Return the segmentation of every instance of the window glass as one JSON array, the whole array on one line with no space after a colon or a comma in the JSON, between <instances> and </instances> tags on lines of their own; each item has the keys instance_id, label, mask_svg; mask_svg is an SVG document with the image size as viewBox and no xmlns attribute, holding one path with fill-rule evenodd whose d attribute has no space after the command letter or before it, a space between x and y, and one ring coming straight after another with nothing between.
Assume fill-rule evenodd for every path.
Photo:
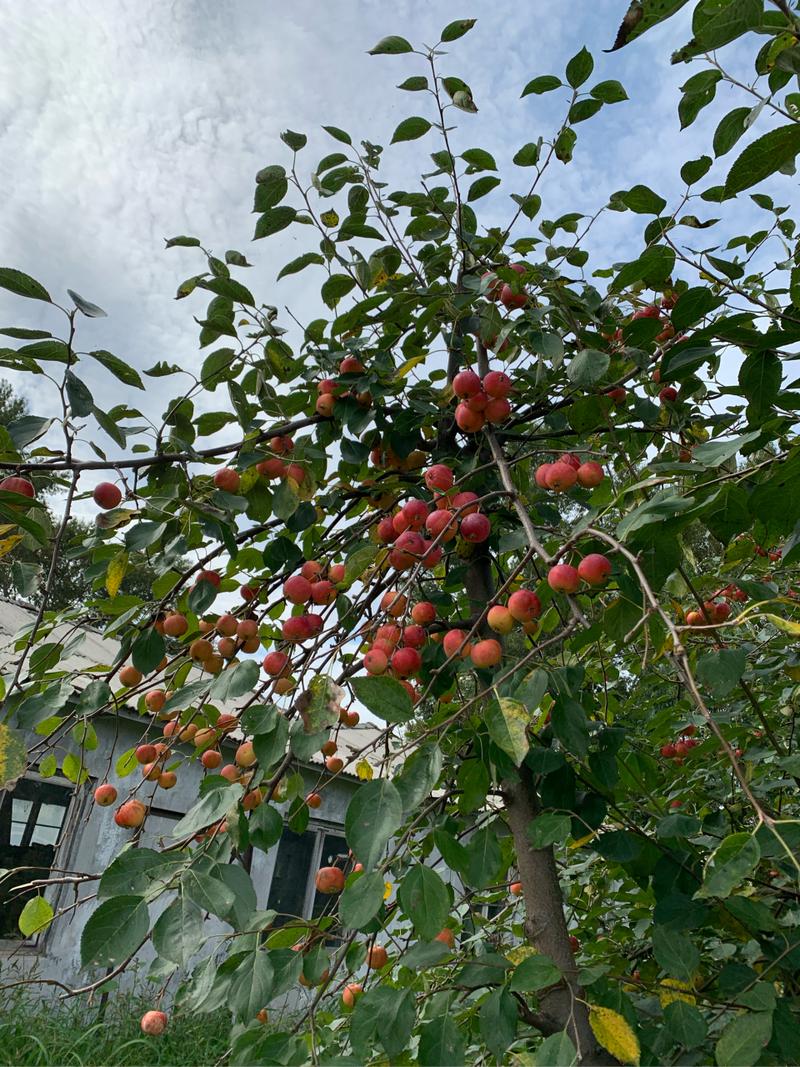
<instances>
[{"instance_id":1,"label":"window glass","mask_svg":"<svg viewBox=\"0 0 800 1067\"><path fill-rule=\"evenodd\" d=\"M323 835L322 850L319 867L334 866L343 867L348 854L348 844L343 836L327 833ZM314 899L313 910L313 917L317 917L326 911L330 912L335 905L335 897L317 892Z\"/></svg>"},{"instance_id":2,"label":"window glass","mask_svg":"<svg viewBox=\"0 0 800 1067\"><path fill-rule=\"evenodd\" d=\"M18 918L27 900L36 894L35 889L21 895L14 892L14 887L37 879L46 878L52 867L60 834L67 812L72 792L70 787L28 778L17 783L14 791L0 794L0 868L12 869L21 868L19 872L6 877L0 885L0 938L22 938L18 925Z\"/></svg>"},{"instance_id":3,"label":"window glass","mask_svg":"<svg viewBox=\"0 0 800 1067\"><path fill-rule=\"evenodd\" d=\"M286 924L293 917L304 917L304 908L309 877L312 875L311 864L317 835L309 830L299 835L287 828L284 828L278 847L267 907L279 913L274 921L275 926Z\"/></svg>"}]
</instances>

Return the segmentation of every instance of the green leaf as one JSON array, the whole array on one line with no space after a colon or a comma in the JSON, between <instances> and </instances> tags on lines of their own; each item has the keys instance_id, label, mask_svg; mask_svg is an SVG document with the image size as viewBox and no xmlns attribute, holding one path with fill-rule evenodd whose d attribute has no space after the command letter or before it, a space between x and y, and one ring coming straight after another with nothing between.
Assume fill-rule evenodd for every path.
<instances>
[{"instance_id":1,"label":"green leaf","mask_svg":"<svg viewBox=\"0 0 800 1067\"><path fill-rule=\"evenodd\" d=\"M355 280L348 275L340 274L332 274L321 287L320 294L325 303L330 307L334 308L344 296L348 294L354 287L356 283Z\"/></svg>"},{"instance_id":2,"label":"green leaf","mask_svg":"<svg viewBox=\"0 0 800 1067\"><path fill-rule=\"evenodd\" d=\"M603 105L602 101L596 99L584 98L574 103L569 112L568 119L570 123L575 124L589 119L599 112Z\"/></svg>"},{"instance_id":3,"label":"green leaf","mask_svg":"<svg viewBox=\"0 0 800 1067\"><path fill-rule=\"evenodd\" d=\"M294 152L300 151L307 143L307 138L304 134L293 131L287 129L280 134L281 140Z\"/></svg>"},{"instance_id":4,"label":"green leaf","mask_svg":"<svg viewBox=\"0 0 800 1067\"><path fill-rule=\"evenodd\" d=\"M201 243L198 238L189 236L177 236L170 239L165 239L165 248L178 247L200 247Z\"/></svg>"},{"instance_id":5,"label":"green leaf","mask_svg":"<svg viewBox=\"0 0 800 1067\"><path fill-rule=\"evenodd\" d=\"M697 818L677 813L673 813L660 820L656 829L657 836L664 839L677 838L686 838L700 832L702 823Z\"/></svg>"},{"instance_id":6,"label":"green leaf","mask_svg":"<svg viewBox=\"0 0 800 1067\"><path fill-rule=\"evenodd\" d=\"M666 518L672 517L693 507L695 502L693 498L672 495L667 491L631 510L618 524L617 531L619 537L625 539L632 533L644 526L659 522Z\"/></svg>"},{"instance_id":7,"label":"green leaf","mask_svg":"<svg viewBox=\"0 0 800 1067\"><path fill-rule=\"evenodd\" d=\"M529 746L527 735L527 727L530 722L530 715L524 704L512 699L504 697L497 700L491 700L486 708L485 721L492 740L512 759L516 766L520 766L528 752Z\"/></svg>"},{"instance_id":8,"label":"green leaf","mask_svg":"<svg viewBox=\"0 0 800 1067\"><path fill-rule=\"evenodd\" d=\"M296 212L294 208L285 205L266 210L259 218L256 224L254 239L260 239L274 234L288 227L295 220Z\"/></svg>"},{"instance_id":9,"label":"green leaf","mask_svg":"<svg viewBox=\"0 0 800 1067\"><path fill-rule=\"evenodd\" d=\"M611 104L624 101L628 99L627 93L621 83L615 80L606 80L595 85L590 91L591 96L607 104Z\"/></svg>"},{"instance_id":10,"label":"green leaf","mask_svg":"<svg viewBox=\"0 0 800 1067\"><path fill-rule=\"evenodd\" d=\"M98 887L98 898L102 900L124 894L131 894L147 898L149 892L155 883L161 892L161 884L166 883L169 879L185 862L186 856L180 852L172 854L161 853L145 847L133 847L128 845L116 856L102 874Z\"/></svg>"},{"instance_id":11,"label":"green leaf","mask_svg":"<svg viewBox=\"0 0 800 1067\"><path fill-rule=\"evenodd\" d=\"M751 352L741 366L738 377L738 383L749 402L747 414L749 424L759 427L770 411L779 394L782 380L782 361L774 351Z\"/></svg>"},{"instance_id":12,"label":"green leaf","mask_svg":"<svg viewBox=\"0 0 800 1067\"><path fill-rule=\"evenodd\" d=\"M149 929L149 914L147 904L141 896L122 895L111 897L99 905L89 917L82 931L80 945L81 963L83 967L109 967L122 962L137 950L146 937Z\"/></svg>"},{"instance_id":13,"label":"green leaf","mask_svg":"<svg viewBox=\"0 0 800 1067\"><path fill-rule=\"evenodd\" d=\"M499 871L502 861L498 840L496 826L489 825L482 827L471 835L466 846L466 881L468 885L482 889L493 883L499 876Z\"/></svg>"},{"instance_id":14,"label":"green leaf","mask_svg":"<svg viewBox=\"0 0 800 1067\"><path fill-rule=\"evenodd\" d=\"M594 68L594 62L592 56L584 46L577 54L570 59L566 66L566 77L567 81L572 88L577 88L585 82L591 74Z\"/></svg>"},{"instance_id":15,"label":"green leaf","mask_svg":"<svg viewBox=\"0 0 800 1067\"><path fill-rule=\"evenodd\" d=\"M413 52L413 46L403 37L392 35L381 39L373 48L369 50L368 54L373 55L381 55L383 54L394 55Z\"/></svg>"},{"instance_id":16,"label":"green leaf","mask_svg":"<svg viewBox=\"0 0 800 1067\"><path fill-rule=\"evenodd\" d=\"M413 715L413 704L408 693L397 679L386 676L365 676L352 678L350 684L355 696L369 710L388 722L397 723L407 722Z\"/></svg>"},{"instance_id":17,"label":"green leaf","mask_svg":"<svg viewBox=\"0 0 800 1067\"><path fill-rule=\"evenodd\" d=\"M695 1006L682 1000L677 1000L666 1005L664 1012L664 1023L670 1035L675 1042L688 1049L696 1048L705 1041L707 1033L707 1026L703 1017Z\"/></svg>"},{"instance_id":18,"label":"green leaf","mask_svg":"<svg viewBox=\"0 0 800 1067\"><path fill-rule=\"evenodd\" d=\"M209 861L194 864L182 873L180 881L181 890L204 911L207 911L226 922L236 903L236 892L228 884L225 878L225 873L228 868Z\"/></svg>"},{"instance_id":19,"label":"green leaf","mask_svg":"<svg viewBox=\"0 0 800 1067\"><path fill-rule=\"evenodd\" d=\"M323 256L318 253L309 252L302 255L284 266L277 275L277 280L304 270L308 266L313 264L320 265L324 265L325 261Z\"/></svg>"},{"instance_id":20,"label":"green leaf","mask_svg":"<svg viewBox=\"0 0 800 1067\"><path fill-rule=\"evenodd\" d=\"M15 448L21 450L45 434L55 420L34 416L24 416L19 419L7 424L6 428Z\"/></svg>"},{"instance_id":21,"label":"green leaf","mask_svg":"<svg viewBox=\"0 0 800 1067\"><path fill-rule=\"evenodd\" d=\"M741 650L727 648L705 654L699 658L696 667L696 674L698 681L709 688L717 698L726 696L735 688L742 676L747 666L746 654Z\"/></svg>"},{"instance_id":22,"label":"green leaf","mask_svg":"<svg viewBox=\"0 0 800 1067\"><path fill-rule=\"evenodd\" d=\"M153 927L152 938L153 947L161 957L185 968L192 957L201 949L203 942L203 914L200 908L183 893L179 892L176 898L161 914Z\"/></svg>"},{"instance_id":23,"label":"green leaf","mask_svg":"<svg viewBox=\"0 0 800 1067\"><path fill-rule=\"evenodd\" d=\"M745 446L756 440L760 435L760 431L756 430L749 433L736 437L723 440L712 440L697 446L693 450L693 459L709 467L716 467L730 459Z\"/></svg>"},{"instance_id":24,"label":"green leaf","mask_svg":"<svg viewBox=\"0 0 800 1067\"><path fill-rule=\"evenodd\" d=\"M756 184L787 165L792 163L800 150L800 125L792 124L771 130L746 147L733 164L726 179L724 188L726 197L730 197Z\"/></svg>"},{"instance_id":25,"label":"green leaf","mask_svg":"<svg viewBox=\"0 0 800 1067\"><path fill-rule=\"evenodd\" d=\"M660 215L666 206L667 201L645 185L639 184L626 191L614 194L612 200L621 202L634 213Z\"/></svg>"},{"instance_id":26,"label":"green leaf","mask_svg":"<svg viewBox=\"0 0 800 1067\"><path fill-rule=\"evenodd\" d=\"M501 987L491 991L480 1007L479 1020L481 1035L485 1044L497 1062L502 1062L509 1047L515 1039L518 1019L517 1002L508 989Z\"/></svg>"},{"instance_id":27,"label":"green leaf","mask_svg":"<svg viewBox=\"0 0 800 1067\"><path fill-rule=\"evenodd\" d=\"M426 940L432 940L444 927L449 913L450 897L446 884L435 870L422 864L412 866L404 876L399 886L397 896L401 908L411 921L418 936Z\"/></svg>"},{"instance_id":28,"label":"green leaf","mask_svg":"<svg viewBox=\"0 0 800 1067\"><path fill-rule=\"evenodd\" d=\"M571 825L571 820L569 816L555 813L546 813L536 817L529 825L526 832L534 849L543 849L555 844L561 844L565 843L570 833Z\"/></svg>"},{"instance_id":29,"label":"green leaf","mask_svg":"<svg viewBox=\"0 0 800 1067\"><path fill-rule=\"evenodd\" d=\"M142 633L133 644L131 651L133 665L145 675L153 671L164 657L166 650L165 640L155 628L149 628Z\"/></svg>"},{"instance_id":30,"label":"green leaf","mask_svg":"<svg viewBox=\"0 0 800 1067\"><path fill-rule=\"evenodd\" d=\"M273 165L264 168L256 174L256 187L253 211L264 212L277 206L285 196L288 190L288 182L284 167L277 165Z\"/></svg>"},{"instance_id":31,"label":"green leaf","mask_svg":"<svg viewBox=\"0 0 800 1067\"><path fill-rule=\"evenodd\" d=\"M407 91L425 91L428 87L428 81L426 77L422 76L412 76L407 79L396 88Z\"/></svg>"},{"instance_id":32,"label":"green leaf","mask_svg":"<svg viewBox=\"0 0 800 1067\"><path fill-rule=\"evenodd\" d=\"M674 251L664 245L656 244L647 248L637 260L629 262L619 271L610 288L615 292L619 292L637 282L643 282L649 286L656 287L668 279L672 272L674 266L676 255Z\"/></svg>"},{"instance_id":33,"label":"green leaf","mask_svg":"<svg viewBox=\"0 0 800 1067\"><path fill-rule=\"evenodd\" d=\"M368 869L374 867L382 855L388 842L400 827L403 817L403 808L400 795L393 783L383 778L363 784L350 801L345 818L345 833L348 844L359 861Z\"/></svg>"},{"instance_id":34,"label":"green leaf","mask_svg":"<svg viewBox=\"0 0 800 1067\"><path fill-rule=\"evenodd\" d=\"M238 1020L248 1023L255 1019L257 1012L270 1003L274 976L273 968L267 951L262 948L258 948L247 953L234 972L229 991L229 1004Z\"/></svg>"},{"instance_id":35,"label":"green leaf","mask_svg":"<svg viewBox=\"0 0 800 1067\"><path fill-rule=\"evenodd\" d=\"M710 18L699 25L695 24L697 53L717 49L729 43L748 31L761 25L763 18L763 5L761 0L728 0L728 2Z\"/></svg>"},{"instance_id":36,"label":"green leaf","mask_svg":"<svg viewBox=\"0 0 800 1067\"><path fill-rule=\"evenodd\" d=\"M509 989L513 992L534 992L561 981L562 976L560 971L553 961L547 956L543 954L535 954L526 958L515 968L509 983Z\"/></svg>"},{"instance_id":37,"label":"green leaf","mask_svg":"<svg viewBox=\"0 0 800 1067\"><path fill-rule=\"evenodd\" d=\"M484 150L479 148L473 148L462 153L461 158L471 166L469 167L479 170L497 170L496 162L491 154Z\"/></svg>"},{"instance_id":38,"label":"green leaf","mask_svg":"<svg viewBox=\"0 0 800 1067\"><path fill-rule=\"evenodd\" d=\"M688 185L692 185L706 174L712 165L712 159L708 156L704 155L695 160L690 160L683 164L680 172L682 180Z\"/></svg>"},{"instance_id":39,"label":"green leaf","mask_svg":"<svg viewBox=\"0 0 800 1067\"><path fill-rule=\"evenodd\" d=\"M350 135L345 131L337 127L329 125L323 125L322 128L331 136L336 140L347 145L351 145L352 141Z\"/></svg>"},{"instance_id":40,"label":"green leaf","mask_svg":"<svg viewBox=\"0 0 800 1067\"><path fill-rule=\"evenodd\" d=\"M589 736L586 714L582 706L572 699L560 697L556 702L551 713L553 732L567 751L581 759L585 757L588 751Z\"/></svg>"},{"instance_id":41,"label":"green leaf","mask_svg":"<svg viewBox=\"0 0 800 1067\"><path fill-rule=\"evenodd\" d=\"M352 929L362 929L369 925L382 908L385 885L383 873L375 871L361 876L347 886L340 897L338 909L339 918L344 927Z\"/></svg>"},{"instance_id":42,"label":"green leaf","mask_svg":"<svg viewBox=\"0 0 800 1067\"><path fill-rule=\"evenodd\" d=\"M439 41L447 43L454 41L465 35L476 23L477 19L460 19L449 23L442 32ZM456 1059L451 1062L457 1062Z\"/></svg>"},{"instance_id":43,"label":"green leaf","mask_svg":"<svg viewBox=\"0 0 800 1067\"><path fill-rule=\"evenodd\" d=\"M772 1012L747 1012L736 1017L726 1025L715 1046L714 1054L717 1067L753 1067L760 1060L762 1052L769 1041L772 1034L773 1019Z\"/></svg>"},{"instance_id":44,"label":"green leaf","mask_svg":"<svg viewBox=\"0 0 800 1067\"><path fill-rule=\"evenodd\" d=\"M96 360L108 370L119 380L125 384L144 390L144 385L138 372L122 359L105 350L94 350L87 354Z\"/></svg>"},{"instance_id":45,"label":"green leaf","mask_svg":"<svg viewBox=\"0 0 800 1067\"><path fill-rule=\"evenodd\" d=\"M718 125L713 138L713 148L715 156L719 157L727 153L741 137L747 128L747 121L753 110L748 107L741 107L733 110L724 116Z\"/></svg>"},{"instance_id":46,"label":"green leaf","mask_svg":"<svg viewBox=\"0 0 800 1067\"><path fill-rule=\"evenodd\" d=\"M520 148L513 158L512 162L516 165L522 167L526 167L535 166L538 161L540 152L538 143L529 142Z\"/></svg>"},{"instance_id":47,"label":"green leaf","mask_svg":"<svg viewBox=\"0 0 800 1067\"><path fill-rule=\"evenodd\" d=\"M431 129L431 124L427 119L417 116L412 116L402 121L395 130L390 143L396 143L416 139L422 136Z\"/></svg>"},{"instance_id":48,"label":"green leaf","mask_svg":"<svg viewBox=\"0 0 800 1067\"><path fill-rule=\"evenodd\" d=\"M442 770L443 762L441 750L437 745L429 744L416 749L404 764L400 773L394 780L402 799L405 815L410 814L426 799L437 784Z\"/></svg>"},{"instance_id":49,"label":"green leaf","mask_svg":"<svg viewBox=\"0 0 800 1067\"><path fill-rule=\"evenodd\" d=\"M283 819L279 811L272 805L268 803L262 803L251 812L248 825L248 833L251 844L265 852L267 851L280 840L283 830Z\"/></svg>"},{"instance_id":50,"label":"green leaf","mask_svg":"<svg viewBox=\"0 0 800 1067\"><path fill-rule=\"evenodd\" d=\"M417 1059L421 1067L440 1067L444 1064L461 1064L465 1062L465 1042L453 1017L449 1014L440 1014L429 1022L422 1025L420 1029Z\"/></svg>"},{"instance_id":51,"label":"green leaf","mask_svg":"<svg viewBox=\"0 0 800 1067\"><path fill-rule=\"evenodd\" d=\"M585 388L594 385L602 379L608 370L610 363L610 354L601 351L587 348L580 351L575 355L567 366L566 371L567 377L571 383L581 388Z\"/></svg>"},{"instance_id":52,"label":"green leaf","mask_svg":"<svg viewBox=\"0 0 800 1067\"><path fill-rule=\"evenodd\" d=\"M37 894L26 902L19 916L18 923L19 930L26 938L31 937L43 931L54 918L54 911L50 903L42 896Z\"/></svg>"},{"instance_id":53,"label":"green leaf","mask_svg":"<svg viewBox=\"0 0 800 1067\"><path fill-rule=\"evenodd\" d=\"M542 75L533 79L526 85L521 94L521 99L530 94L540 95L547 92L552 91L562 86L562 82L560 78L552 75Z\"/></svg>"},{"instance_id":54,"label":"green leaf","mask_svg":"<svg viewBox=\"0 0 800 1067\"><path fill-rule=\"evenodd\" d=\"M213 789L198 801L175 825L172 830L172 837L177 838L188 837L207 827L222 818L236 805L243 795L244 791L241 785L235 783L229 786L223 786Z\"/></svg>"},{"instance_id":55,"label":"green leaf","mask_svg":"<svg viewBox=\"0 0 800 1067\"><path fill-rule=\"evenodd\" d=\"M676 331L682 331L695 324L715 310L725 301L704 285L687 289L680 295L671 313L671 321Z\"/></svg>"},{"instance_id":56,"label":"green leaf","mask_svg":"<svg viewBox=\"0 0 800 1067\"><path fill-rule=\"evenodd\" d=\"M559 133L554 144L554 151L557 159L564 163L569 163L572 157L577 138L575 131L569 127L565 127Z\"/></svg>"},{"instance_id":57,"label":"green leaf","mask_svg":"<svg viewBox=\"0 0 800 1067\"><path fill-rule=\"evenodd\" d=\"M360 1047L358 1033L366 1033L368 1038L376 1031L387 1055L392 1060L397 1060L405 1048L411 1034L415 1019L414 993L409 989L402 990L384 985L377 985L370 989L358 1000L351 1024L350 1037L359 1062L365 1062L370 1057L358 1054Z\"/></svg>"},{"instance_id":58,"label":"green leaf","mask_svg":"<svg viewBox=\"0 0 800 1067\"><path fill-rule=\"evenodd\" d=\"M477 180L469 187L467 198L468 202L472 202L486 195L500 184L501 179L494 176L486 176Z\"/></svg>"},{"instance_id":59,"label":"green leaf","mask_svg":"<svg viewBox=\"0 0 800 1067\"><path fill-rule=\"evenodd\" d=\"M538 1048L534 1056L535 1067L573 1067L579 1059L573 1042L565 1031L561 1031L546 1038Z\"/></svg>"},{"instance_id":60,"label":"green leaf","mask_svg":"<svg viewBox=\"0 0 800 1067\"><path fill-rule=\"evenodd\" d=\"M30 276L13 268L0 268L0 287L20 296L50 302L51 299L47 291L40 283Z\"/></svg>"},{"instance_id":61,"label":"green leaf","mask_svg":"<svg viewBox=\"0 0 800 1067\"><path fill-rule=\"evenodd\" d=\"M695 894L696 900L711 897L726 898L739 885L753 874L761 858L761 851L756 835L741 832L732 834L725 838L709 858L706 864L702 885Z\"/></svg>"},{"instance_id":62,"label":"green leaf","mask_svg":"<svg viewBox=\"0 0 800 1067\"><path fill-rule=\"evenodd\" d=\"M700 964L700 954L696 947L688 937L672 927L654 926L652 935L653 950L657 963L673 977L685 982L691 982Z\"/></svg>"}]
</instances>

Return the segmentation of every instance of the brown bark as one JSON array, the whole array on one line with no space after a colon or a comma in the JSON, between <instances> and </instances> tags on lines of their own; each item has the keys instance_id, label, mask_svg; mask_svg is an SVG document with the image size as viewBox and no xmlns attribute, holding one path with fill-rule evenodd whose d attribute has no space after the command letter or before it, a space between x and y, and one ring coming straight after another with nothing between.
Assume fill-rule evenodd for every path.
<instances>
[{"instance_id":1,"label":"brown bark","mask_svg":"<svg viewBox=\"0 0 800 1067\"><path fill-rule=\"evenodd\" d=\"M519 781L503 783L506 817L513 837L526 914L524 926L526 937L536 950L552 959L563 975L563 982L542 994L539 999L542 1013L556 1021L559 1030L566 1030L576 1047L582 1064L615 1063L597 1045L590 1027L584 994L578 981L577 967L570 947L561 891L552 847L535 850L530 843L527 832L540 807L531 771L522 764Z\"/></svg>"}]
</instances>

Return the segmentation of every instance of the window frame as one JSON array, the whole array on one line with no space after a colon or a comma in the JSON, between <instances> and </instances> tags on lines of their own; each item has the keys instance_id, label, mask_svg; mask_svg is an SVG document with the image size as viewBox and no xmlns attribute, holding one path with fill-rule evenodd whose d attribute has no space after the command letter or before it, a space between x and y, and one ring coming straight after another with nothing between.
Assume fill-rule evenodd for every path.
<instances>
[{"instance_id":1,"label":"window frame","mask_svg":"<svg viewBox=\"0 0 800 1067\"><path fill-rule=\"evenodd\" d=\"M34 769L29 769L19 780L38 784L59 786L67 792L67 799L65 815L58 832L58 837L54 847L52 865L42 877L49 877L56 868L67 870L71 850L77 846L76 829L86 805L87 790L81 794L81 787L61 775L44 776ZM22 935L18 938L0 938L0 955L7 955L22 950L28 954L32 952L44 953L52 926L48 925L47 929L26 937ZM60 884L41 887L39 891L57 912L60 895L65 887ZM0 805L8 795L13 800L14 790L0 789Z\"/></svg>"}]
</instances>

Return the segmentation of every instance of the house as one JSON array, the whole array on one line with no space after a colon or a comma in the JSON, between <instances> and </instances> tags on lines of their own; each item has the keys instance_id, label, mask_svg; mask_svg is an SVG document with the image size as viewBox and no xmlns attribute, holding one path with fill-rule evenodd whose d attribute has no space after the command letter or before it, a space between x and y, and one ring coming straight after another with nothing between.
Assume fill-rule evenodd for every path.
<instances>
[{"instance_id":1,"label":"house","mask_svg":"<svg viewBox=\"0 0 800 1067\"><path fill-rule=\"evenodd\" d=\"M75 988L99 977L81 970L80 941L83 928L96 903L97 877L124 846L133 841L135 847L157 847L170 840L173 827L197 800L199 780L204 772L198 760L187 761L173 790L152 788L149 816L139 836L114 824L113 809L95 806L91 796L97 781L110 781L124 798L133 778L120 777L116 764L119 755L141 742L147 720L133 707L94 720L98 745L82 757L90 778L79 786L45 764L51 741L30 729L25 732L37 758L11 791L0 791L0 870L16 872L0 878L0 981L31 974ZM317 870L347 851L343 826L348 803L360 783L356 776L343 772L325 786L323 806L312 811L307 830L299 835L285 826L280 841L267 853L257 849L238 860L248 869L260 908L308 918L319 912L328 898L317 895L314 882ZM78 670L113 661L119 645L84 625L76 643L73 627L57 628L47 639L66 642L64 656L58 666ZM58 919L43 934L27 939L19 932L18 919L24 903L40 889L15 892L15 887L42 878L52 882L44 891ZM28 605L0 599L0 671L6 674L15 657L13 638L30 625L36 614ZM339 730L339 752L355 752L367 746L381 732L376 725L364 724ZM311 792L326 775L321 754L317 752L299 768ZM146 968L156 956L149 942L135 960L139 971ZM150 910L153 922L166 902L156 902ZM230 929L218 919L220 933ZM62 769L63 750L57 764ZM226 742L233 750L235 739Z\"/></svg>"}]
</instances>

